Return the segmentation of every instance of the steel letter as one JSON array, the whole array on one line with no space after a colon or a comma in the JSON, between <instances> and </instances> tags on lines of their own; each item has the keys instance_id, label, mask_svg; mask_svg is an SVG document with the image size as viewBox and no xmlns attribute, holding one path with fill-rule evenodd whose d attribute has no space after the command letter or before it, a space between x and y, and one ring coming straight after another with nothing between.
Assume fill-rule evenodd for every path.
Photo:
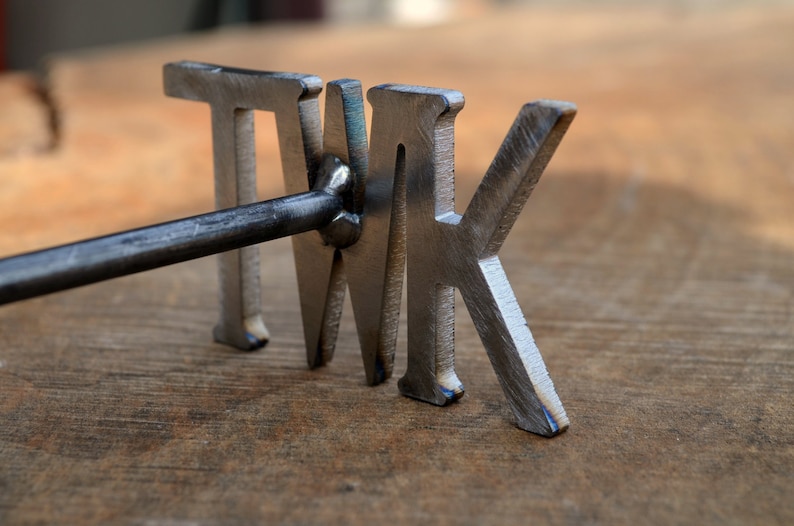
<instances>
[{"instance_id":1,"label":"steel letter","mask_svg":"<svg viewBox=\"0 0 794 526\"><path fill-rule=\"evenodd\" d=\"M371 163L376 170L376 156L396 156L396 178L405 177L408 314L408 368L399 384L402 394L442 406L463 395L463 387L454 371L454 288L458 286L520 428L551 437L567 428L569 421L496 254L575 114L575 105L545 100L523 107L463 216L454 211L454 117L464 104L459 92L396 85L375 87L369 92L374 122L380 118L390 122L381 138L373 125Z\"/></svg>"},{"instance_id":2,"label":"steel letter","mask_svg":"<svg viewBox=\"0 0 794 526\"><path fill-rule=\"evenodd\" d=\"M164 65L164 84L166 95L209 103L211 108L216 204L218 209L256 202L256 185L253 110L273 111L276 117L284 178L288 193L306 192L314 182L309 180L316 171L322 153L317 96L322 88L321 81L317 76L283 73L261 72L189 62L180 62ZM261 316L261 294L259 286L259 265L258 246L219 254L220 303L221 307L220 320L214 331L215 340L243 349L254 349L263 346L270 338Z\"/></svg>"}]
</instances>

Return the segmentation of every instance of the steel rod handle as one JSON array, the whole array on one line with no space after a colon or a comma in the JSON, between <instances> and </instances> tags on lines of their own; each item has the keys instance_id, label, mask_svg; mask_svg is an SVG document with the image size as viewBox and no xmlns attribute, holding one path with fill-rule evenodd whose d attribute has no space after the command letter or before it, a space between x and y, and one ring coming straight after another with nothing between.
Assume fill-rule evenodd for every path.
<instances>
[{"instance_id":1,"label":"steel rod handle","mask_svg":"<svg viewBox=\"0 0 794 526\"><path fill-rule=\"evenodd\" d=\"M341 196L321 190L307 192L209 213L11 257L0 260L0 305L182 262L328 226L343 210L343 200Z\"/></svg>"}]
</instances>

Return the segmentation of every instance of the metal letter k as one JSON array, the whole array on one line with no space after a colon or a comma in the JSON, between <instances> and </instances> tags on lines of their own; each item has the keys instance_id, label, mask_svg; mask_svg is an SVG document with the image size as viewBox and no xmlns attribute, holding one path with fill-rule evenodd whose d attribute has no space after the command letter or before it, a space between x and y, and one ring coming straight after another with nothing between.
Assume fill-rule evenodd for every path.
<instances>
[{"instance_id":1,"label":"metal letter k","mask_svg":"<svg viewBox=\"0 0 794 526\"><path fill-rule=\"evenodd\" d=\"M520 428L549 437L566 429L570 424L497 255L498 251L576 113L574 104L541 100L523 107L463 216L454 212L454 117L464 104L461 94L454 91L394 85L372 88L368 97L373 106L373 126L370 173L378 174L380 155L395 155L396 179L405 178L405 195L408 313L408 368L399 384L402 394L440 405L460 397L464 390L454 371L454 288L458 286ZM404 198L396 193L395 202Z\"/></svg>"}]
</instances>

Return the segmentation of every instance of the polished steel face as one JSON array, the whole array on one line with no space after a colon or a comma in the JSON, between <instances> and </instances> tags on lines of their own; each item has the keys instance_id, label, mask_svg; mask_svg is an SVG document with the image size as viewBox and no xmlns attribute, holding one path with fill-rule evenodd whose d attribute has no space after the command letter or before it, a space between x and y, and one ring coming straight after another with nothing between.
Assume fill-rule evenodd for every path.
<instances>
[{"instance_id":1,"label":"polished steel face","mask_svg":"<svg viewBox=\"0 0 794 526\"><path fill-rule=\"evenodd\" d=\"M368 384L374 385L392 376L403 278L407 274L408 368L398 384L402 394L442 406L464 394L454 369L454 287L460 291L520 428L549 437L568 428L568 419L497 255L501 246L575 114L574 104L544 100L523 106L463 216L454 209L454 119L463 106L463 96L457 91L399 85L380 85L367 92L373 115L368 149L361 85L352 79L328 83L324 133L319 118L320 80L315 76L247 71L183 62L165 66L166 94L209 103L212 109L217 201L221 208L255 200L255 182L252 109L275 111L287 192L302 192L311 187L323 153L332 154L350 167L355 187L332 229L293 236L293 242L308 361L311 368L327 363L333 355L346 286L350 292ZM254 249L221 256L221 320L215 332L217 339L244 349L263 345L268 336L261 317L257 254Z\"/></svg>"}]
</instances>

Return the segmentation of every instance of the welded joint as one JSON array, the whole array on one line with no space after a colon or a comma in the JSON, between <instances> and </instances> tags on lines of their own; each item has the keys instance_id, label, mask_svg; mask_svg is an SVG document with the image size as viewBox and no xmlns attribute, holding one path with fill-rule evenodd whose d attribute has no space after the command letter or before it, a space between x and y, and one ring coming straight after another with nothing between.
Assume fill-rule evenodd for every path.
<instances>
[{"instance_id":1,"label":"welded joint","mask_svg":"<svg viewBox=\"0 0 794 526\"><path fill-rule=\"evenodd\" d=\"M334 155L325 153L318 171L313 189L325 192L341 198L348 197L344 202L351 202L354 185L354 179L350 167ZM361 234L361 220L360 215L351 210L343 209L328 225L318 230L325 244L341 249L353 245L359 238Z\"/></svg>"}]
</instances>

